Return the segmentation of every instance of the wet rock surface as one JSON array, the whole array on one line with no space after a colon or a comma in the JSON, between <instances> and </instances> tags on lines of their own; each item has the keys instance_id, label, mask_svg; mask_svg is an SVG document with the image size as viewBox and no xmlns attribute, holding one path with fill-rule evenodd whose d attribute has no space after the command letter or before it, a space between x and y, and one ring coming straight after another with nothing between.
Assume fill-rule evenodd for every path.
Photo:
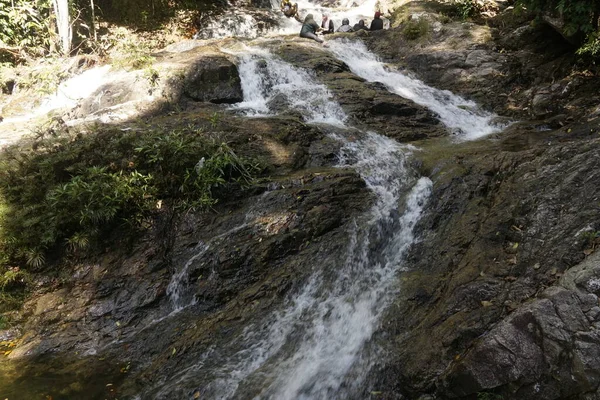
<instances>
[{"instance_id":1,"label":"wet rock surface","mask_svg":"<svg viewBox=\"0 0 600 400\"><path fill-rule=\"evenodd\" d=\"M390 93L382 83L370 83L350 72L348 66L325 50L312 46L305 45L301 43L284 44L275 50L282 58L296 66L313 71L320 81L324 82L346 112L350 116L352 125L365 129L370 129L381 133L400 141L410 141L432 137L444 136L448 131L439 121L433 112L411 101Z\"/></svg>"},{"instance_id":2,"label":"wet rock surface","mask_svg":"<svg viewBox=\"0 0 600 400\"><path fill-rule=\"evenodd\" d=\"M569 47L560 37L551 51L544 50L550 43L529 40L537 33L527 26L496 32L488 27L455 22L438 26L424 46L408 43L399 30L361 34L362 38L383 57L434 86L449 89L481 103L503 115L522 120L502 132L480 142L460 143L447 138L447 131L429 110L388 92L382 84L364 82L325 50L294 38L271 46L285 61L310 70L329 88L356 126L416 144L424 150L415 154L414 165L435 182L428 211L417 227L419 239L408 257L407 271L398 276L398 293L373 339L384 351L361 398L474 398L483 393L510 399L593 399L600 385L600 304L600 255L590 238L600 230L600 116L596 77L565 75ZM340 144L327 135L336 130L304 124L296 114L248 119L215 103L237 102L242 97L235 62L225 54L192 46L183 53L161 55L162 66L178 73L164 75L156 88L147 81L139 86L139 94L160 93L161 101L184 105L173 125L208 119L218 111L228 142L242 154L264 157L269 166L269 179L239 193L205 215L190 215L162 231L147 234L130 247L118 243L104 255L78 263L62 284L40 289L14 318L20 327L0 334L18 344L0 366L43 365L50 355L63 370L74 353L80 370L93 370L100 359L109 360L97 369L126 396L156 386L195 363L212 348L242 334L246 326L273 310L306 281L316 263L333 262L345 253L348 225L371 205L372 195L355 170L334 168ZM171 315L176 306L168 292L169 282L182 266L188 267L180 305L196 304ZM30 371L11 369L12 390L26 388ZM71 399L98 383L82 376L82 388L71 388ZM101 111L90 103L81 106L78 117ZM117 104L106 98L102 108ZM105 387L92 390L105 396ZM177 393L183 398L194 393Z\"/></svg>"},{"instance_id":3,"label":"wet rock surface","mask_svg":"<svg viewBox=\"0 0 600 400\"><path fill-rule=\"evenodd\" d=\"M565 274L597 266L596 258L586 259L589 249L586 232L598 230L599 210L595 203L600 195L597 183L599 162L598 139L587 131L585 126L578 132L583 136L567 138L548 133L531 144L507 151L505 146L514 139L510 129L495 147L466 150L471 155L455 153L437 176L436 190L432 197L432 213L422 221L422 238L409 262L411 271L401 278L402 293L390 311L385 332L394 335L393 347L386 347L397 358L390 370L382 372L380 376L390 376L398 391L411 394L429 392L445 398L466 397L490 390L511 398L561 398L596 390L594 371L574 366L590 362L571 361L578 332L595 335L594 321L583 316L597 303L594 293L568 293L560 282L569 282ZM562 315L570 321L551 320L555 314L542 312L540 307L570 310ZM558 344L550 325L565 330L562 341ZM557 397L536 394L535 388L552 392L560 387ZM569 385L555 373L559 371L569 377ZM589 338L590 347L597 348L598 341ZM579 295L587 299L584 306ZM574 369L588 371L575 374Z\"/></svg>"}]
</instances>

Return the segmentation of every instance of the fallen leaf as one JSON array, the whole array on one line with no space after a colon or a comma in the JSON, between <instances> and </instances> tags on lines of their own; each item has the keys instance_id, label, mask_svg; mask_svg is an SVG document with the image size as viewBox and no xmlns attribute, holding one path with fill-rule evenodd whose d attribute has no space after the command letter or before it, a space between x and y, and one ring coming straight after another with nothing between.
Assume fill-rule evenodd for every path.
<instances>
[{"instance_id":1,"label":"fallen leaf","mask_svg":"<svg viewBox=\"0 0 600 400\"><path fill-rule=\"evenodd\" d=\"M482 306L484 307L488 307L493 305L493 302L491 301L487 301L483 300L485 301L481 301Z\"/></svg>"},{"instance_id":2,"label":"fallen leaf","mask_svg":"<svg viewBox=\"0 0 600 400\"><path fill-rule=\"evenodd\" d=\"M593 249L586 249L582 251L584 252L583 253L587 256L588 256L593 253Z\"/></svg>"},{"instance_id":3,"label":"fallen leaf","mask_svg":"<svg viewBox=\"0 0 600 400\"><path fill-rule=\"evenodd\" d=\"M176 353L176 348L173 348L172 351L172 355L175 355Z\"/></svg>"},{"instance_id":4,"label":"fallen leaf","mask_svg":"<svg viewBox=\"0 0 600 400\"><path fill-rule=\"evenodd\" d=\"M200 392L198 391L196 391L193 396L194 399L196 399L200 398Z\"/></svg>"}]
</instances>

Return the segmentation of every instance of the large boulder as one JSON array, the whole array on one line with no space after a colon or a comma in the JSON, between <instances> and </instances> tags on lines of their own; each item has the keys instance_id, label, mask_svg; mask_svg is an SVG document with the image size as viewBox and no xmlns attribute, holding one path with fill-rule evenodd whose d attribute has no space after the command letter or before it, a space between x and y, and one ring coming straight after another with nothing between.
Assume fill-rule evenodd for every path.
<instances>
[{"instance_id":1,"label":"large boulder","mask_svg":"<svg viewBox=\"0 0 600 400\"><path fill-rule=\"evenodd\" d=\"M241 87L241 82L236 65L225 57L221 56L210 56L212 57L200 58L187 69L183 91L184 94L197 101L207 101L215 103L233 103L243 101L243 95Z\"/></svg>"},{"instance_id":2,"label":"large boulder","mask_svg":"<svg viewBox=\"0 0 600 400\"><path fill-rule=\"evenodd\" d=\"M546 290L536 299L524 305L482 337L466 355L455 362L443 378L446 393L458 397L506 386L515 398L542 398L546 399L565 398L583 392L595 392L600 384L600 309L598 302L600 291L600 253L596 252L576 267L569 269L557 285Z\"/></svg>"},{"instance_id":3,"label":"large boulder","mask_svg":"<svg viewBox=\"0 0 600 400\"><path fill-rule=\"evenodd\" d=\"M99 119L104 122L127 119L139 115L152 114L169 104L185 102L189 100L216 103L235 103L243 99L240 79L237 68L231 56L222 53L215 49L198 46L192 41L188 41L156 55L156 63L142 70L128 71L111 71L110 77L89 96L81 100L71 114L71 119Z\"/></svg>"}]
</instances>

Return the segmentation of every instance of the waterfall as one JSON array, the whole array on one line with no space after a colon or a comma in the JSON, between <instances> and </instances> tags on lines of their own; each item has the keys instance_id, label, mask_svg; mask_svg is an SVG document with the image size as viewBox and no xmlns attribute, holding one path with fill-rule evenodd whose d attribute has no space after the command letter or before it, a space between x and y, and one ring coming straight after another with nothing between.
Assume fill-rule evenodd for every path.
<instances>
[{"instance_id":1,"label":"waterfall","mask_svg":"<svg viewBox=\"0 0 600 400\"><path fill-rule=\"evenodd\" d=\"M422 212L431 188L431 181L427 178L416 179L404 163L410 152L392 140L370 133L362 140L346 144L342 150L342 165L352 166L361 174L368 186L376 195L377 199L370 213L368 222L354 224L345 262L336 268L333 281L324 280L318 281L320 286L307 305L301 304L311 318L300 330L302 341L272 369L278 374L259 397L275 399L344 399L355 395L370 368L372 360L360 358L365 346L369 341L391 296L397 272L402 269L403 257L414 240L413 229ZM402 198L404 202L404 213L399 217L396 211ZM386 235L392 228L396 232L390 236ZM352 163L346 164L344 159L353 159ZM372 247L379 249L373 253Z\"/></svg>"},{"instance_id":2,"label":"waterfall","mask_svg":"<svg viewBox=\"0 0 600 400\"><path fill-rule=\"evenodd\" d=\"M260 399L346 399L358 394L374 359L367 354L377 350L369 343L384 311L395 292L398 272L403 269L403 258L415 239L413 230L423 211L433 184L426 176L419 178L406 161L415 149L369 131L357 140L347 140L341 133L335 137L344 143L339 155L339 167L352 167L360 174L376 198L371 210L353 221L347 228L348 245L343 259L321 260L311 268L314 272L301 289L291 295L281 309L272 313L261 322L247 326L244 332L224 347L211 347L205 355L151 392L152 397L162 399L188 395L197 390L203 399L255 398ZM264 51L243 55L240 70L245 102L238 107L250 115L267 115L275 113L273 101L275 97L300 114L308 121L330 122L339 127L346 118L338 104L332 101L329 92L306 71L295 68ZM187 274L187 264L182 270Z\"/></svg>"},{"instance_id":3,"label":"waterfall","mask_svg":"<svg viewBox=\"0 0 600 400\"><path fill-rule=\"evenodd\" d=\"M176 393L187 393L195 387L202 387L201 398L212 399L249 398L278 399L344 399L352 397L361 387L373 361L363 354L387 305L393 296L397 273L403 269L403 258L414 240L414 227L424 209L432 184L427 177L418 178L407 166L407 159L413 150L392 140L370 132L361 140L346 143L342 149L340 167L353 167L361 174L370 190L376 195L376 200L370 212L351 226L348 231L349 241L345 259L334 265L322 265L300 291L288 299L288 303L282 310L275 312L260 325L247 327L245 332L231 346L239 350L231 356L226 351L213 349L195 365L186 369L155 393L157 399L171 398ZM213 376L210 382L204 382L207 376Z\"/></svg>"},{"instance_id":4,"label":"waterfall","mask_svg":"<svg viewBox=\"0 0 600 400\"><path fill-rule=\"evenodd\" d=\"M468 140L479 138L499 131L505 127L494 125L493 120L498 116L482 110L473 102L466 100L446 90L441 90L430 87L418 80L407 76L397 71L391 70L382 63L375 54L371 53L361 41L341 40L330 41L330 49L334 55L347 64L352 72L370 82L381 82L392 92L428 108L437 114L443 123L461 138Z\"/></svg>"},{"instance_id":5,"label":"waterfall","mask_svg":"<svg viewBox=\"0 0 600 400\"><path fill-rule=\"evenodd\" d=\"M262 49L251 48L246 50L242 56L238 67L244 96L244 101L233 107L244 111L247 116L264 116L279 113L300 113L307 122L315 123L319 122L339 126L343 126L347 117L340 106L333 99L332 95L326 86L318 82L309 72L291 65L277 58L267 51Z\"/></svg>"}]
</instances>

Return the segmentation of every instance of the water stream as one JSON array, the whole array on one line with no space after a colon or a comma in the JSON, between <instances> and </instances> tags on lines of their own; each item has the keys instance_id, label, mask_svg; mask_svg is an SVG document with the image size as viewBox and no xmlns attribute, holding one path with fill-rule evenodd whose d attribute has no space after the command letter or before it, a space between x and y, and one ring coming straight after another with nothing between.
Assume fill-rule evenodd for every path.
<instances>
[{"instance_id":1,"label":"water stream","mask_svg":"<svg viewBox=\"0 0 600 400\"><path fill-rule=\"evenodd\" d=\"M347 229L347 246L345 258L321 266L321 260L315 260L315 265L307 266L315 271L304 287L290 296L282 308L258 323L247 327L243 335L234 339L224 348L213 347L193 365L186 367L176 376L152 392L156 398L164 399L200 388L201 398L216 399L241 398L288 399L342 399L356 397L374 360L369 354L377 350L370 340L396 287L396 274L403 269L403 258L415 239L413 230L425 206L433 183L427 178L418 176L408 165L407 160L415 149L372 132L363 132L358 140L347 140L341 128L334 137L343 143L339 156L339 167L353 167L363 178L376 197L371 210L353 222ZM308 72L292 66L263 50L252 50L240 56L240 71L244 93L244 102L237 107L248 115L269 115L290 107L300 113L308 121L343 127L346 117L327 89ZM179 300L178 285L183 283L187 269L185 265L173 278L169 290ZM278 106L273 106L276 98Z\"/></svg>"},{"instance_id":2,"label":"water stream","mask_svg":"<svg viewBox=\"0 0 600 400\"><path fill-rule=\"evenodd\" d=\"M243 334L215 345L191 364L181 366L176 375L143 390L139 397L160 399L189 398L190 393L199 393L201 399L343 399L360 398L368 374L377 358L378 348L372 338L387 306L399 289L397 275L404 270L404 258L416 239L414 229L424 211L432 189L432 180L418 175L408 162L415 149L373 132L358 132L347 125L347 117L326 86L316 80L314 74L285 62L263 48L246 47L238 53L244 101L232 107L249 117L268 116L293 112L301 115L305 122L335 128L332 137L342 142L338 167L355 169L374 196L372 207L345 227L347 245L344 257L331 261L316 260L307 269L313 272L304 284L292 293L277 310L246 327ZM474 139L499 131L502 127L492 124L495 116L479 109L476 104L446 91L435 89L398 71L388 68L359 41L331 40L330 51L350 67L355 74L371 82L381 82L393 93L409 99L434 111L445 125L465 139ZM213 248L225 245L230 235L253 224L257 214L250 212L238 227L197 245L186 262L175 270L167 289L170 305L167 315L155 321L151 325L196 304L189 270ZM374 0L367 0L349 14L346 8L331 10L306 2L300 2L301 9L329 13L338 25L342 17L370 15L375 7ZM252 21L248 16L239 27L243 35L252 37ZM300 25L288 19L283 25L283 33L297 33ZM262 204L259 200L254 211L258 212Z\"/></svg>"},{"instance_id":3,"label":"water stream","mask_svg":"<svg viewBox=\"0 0 600 400\"><path fill-rule=\"evenodd\" d=\"M433 88L420 81L384 65L374 53L370 52L362 42L355 40L339 39L330 42L330 49L337 57L348 65L352 72L370 82L382 82L389 91L428 108L436 113L444 124L463 139L470 140L476 139L503 130L503 126L493 123L497 116L481 109L473 102L456 95L449 91Z\"/></svg>"},{"instance_id":4,"label":"water stream","mask_svg":"<svg viewBox=\"0 0 600 400\"><path fill-rule=\"evenodd\" d=\"M242 83L244 101L234 106L244 112L248 116L260 116L273 115L284 111L299 113L309 123L325 123L337 126L343 126L347 118L340 105L333 101L333 96L325 85L315 81L314 77L307 71L293 66L275 57L267 49L253 48L244 48L238 68Z\"/></svg>"}]
</instances>

